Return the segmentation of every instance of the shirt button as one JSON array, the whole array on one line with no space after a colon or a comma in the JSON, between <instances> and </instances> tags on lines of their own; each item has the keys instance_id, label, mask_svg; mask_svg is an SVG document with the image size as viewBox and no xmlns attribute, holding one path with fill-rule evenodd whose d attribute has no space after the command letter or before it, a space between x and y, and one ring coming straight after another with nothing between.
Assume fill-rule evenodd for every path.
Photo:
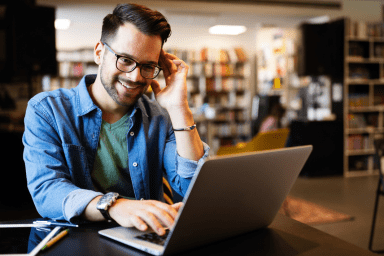
<instances>
[{"instance_id":1,"label":"shirt button","mask_svg":"<svg viewBox=\"0 0 384 256\"><path fill-rule=\"evenodd\" d=\"M139 163L135 162L133 164L134 167L137 167L139 165L137 164Z\"/></svg>"},{"instance_id":2,"label":"shirt button","mask_svg":"<svg viewBox=\"0 0 384 256\"><path fill-rule=\"evenodd\" d=\"M132 132L134 131L130 132L130 136L134 136L134 132Z\"/></svg>"}]
</instances>

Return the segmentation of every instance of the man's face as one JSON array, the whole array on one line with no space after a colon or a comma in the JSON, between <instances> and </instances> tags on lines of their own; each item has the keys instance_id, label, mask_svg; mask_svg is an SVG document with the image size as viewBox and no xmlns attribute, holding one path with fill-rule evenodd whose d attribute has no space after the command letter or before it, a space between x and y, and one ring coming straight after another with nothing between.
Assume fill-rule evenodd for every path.
<instances>
[{"instance_id":1,"label":"man's face","mask_svg":"<svg viewBox=\"0 0 384 256\"><path fill-rule=\"evenodd\" d=\"M120 72L116 67L116 56L111 53L104 45L103 58L100 68L100 80L109 96L120 106L131 107L143 94L151 83L153 79L147 79L141 76L140 71L140 67L129 73ZM158 64L158 62L162 46L162 41L160 36L149 36L142 33L133 25L131 23L127 23L120 27L114 39L109 42L106 42L117 55L122 55L133 59L141 64Z\"/></svg>"}]
</instances>

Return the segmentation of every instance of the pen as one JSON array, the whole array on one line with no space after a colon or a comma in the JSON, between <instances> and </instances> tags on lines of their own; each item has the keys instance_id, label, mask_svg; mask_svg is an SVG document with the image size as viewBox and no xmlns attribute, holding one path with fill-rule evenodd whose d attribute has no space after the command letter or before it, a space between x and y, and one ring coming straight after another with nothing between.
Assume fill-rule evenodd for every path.
<instances>
[{"instance_id":1,"label":"pen","mask_svg":"<svg viewBox=\"0 0 384 256\"><path fill-rule=\"evenodd\" d=\"M66 235L68 234L69 230L67 229L61 232L56 236L49 241L41 250L44 250L48 248L54 244Z\"/></svg>"},{"instance_id":2,"label":"pen","mask_svg":"<svg viewBox=\"0 0 384 256\"><path fill-rule=\"evenodd\" d=\"M69 223L62 222L46 221L35 221L32 223L40 225L48 225L63 226L78 227L78 225Z\"/></svg>"},{"instance_id":3,"label":"pen","mask_svg":"<svg viewBox=\"0 0 384 256\"><path fill-rule=\"evenodd\" d=\"M34 248L28 255L30 256L34 256L40 251L42 247L44 247L49 240L62 228L57 226Z\"/></svg>"}]
</instances>

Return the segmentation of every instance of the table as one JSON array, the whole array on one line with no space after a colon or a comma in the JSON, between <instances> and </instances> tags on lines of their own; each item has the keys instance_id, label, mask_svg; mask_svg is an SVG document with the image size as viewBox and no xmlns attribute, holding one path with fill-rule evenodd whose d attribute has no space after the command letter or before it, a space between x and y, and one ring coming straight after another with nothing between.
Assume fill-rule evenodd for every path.
<instances>
[{"instance_id":1,"label":"table","mask_svg":"<svg viewBox=\"0 0 384 256\"><path fill-rule=\"evenodd\" d=\"M242 235L212 244L188 251L177 255L280 255L287 255L291 256L302 255L308 256L315 255L343 255L350 256L357 255L361 256L368 255L377 255L373 253L316 229L280 214L278 214L273 222L268 228L257 230L247 234ZM96 231L107 228L117 226L117 224L103 222L99 223L84 224L77 228L70 228L70 232L67 236L45 251L38 254L41 255L90 255L94 256L103 255L113 256L128 255L149 255L142 252L110 239L100 236ZM23 230L14 228L10 230L0 229L0 254L5 252L1 251L4 241L1 237L1 232L11 231L20 249L29 240L17 239L17 233ZM26 252L16 252L18 253L27 253Z\"/></svg>"}]
</instances>

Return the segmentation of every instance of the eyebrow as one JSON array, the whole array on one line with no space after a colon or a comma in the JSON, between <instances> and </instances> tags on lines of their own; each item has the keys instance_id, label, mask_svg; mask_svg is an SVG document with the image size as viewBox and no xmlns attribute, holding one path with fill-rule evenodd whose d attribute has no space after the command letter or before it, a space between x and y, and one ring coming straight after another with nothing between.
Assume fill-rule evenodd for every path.
<instances>
[{"instance_id":1,"label":"eyebrow","mask_svg":"<svg viewBox=\"0 0 384 256\"><path fill-rule=\"evenodd\" d=\"M145 62L147 61L141 62L137 61L137 59L131 55L126 53L121 54L121 53L115 51L116 55L120 56L121 57L126 57L132 59L141 64L148 64L157 66L159 65L158 62L151 61Z\"/></svg>"}]
</instances>

